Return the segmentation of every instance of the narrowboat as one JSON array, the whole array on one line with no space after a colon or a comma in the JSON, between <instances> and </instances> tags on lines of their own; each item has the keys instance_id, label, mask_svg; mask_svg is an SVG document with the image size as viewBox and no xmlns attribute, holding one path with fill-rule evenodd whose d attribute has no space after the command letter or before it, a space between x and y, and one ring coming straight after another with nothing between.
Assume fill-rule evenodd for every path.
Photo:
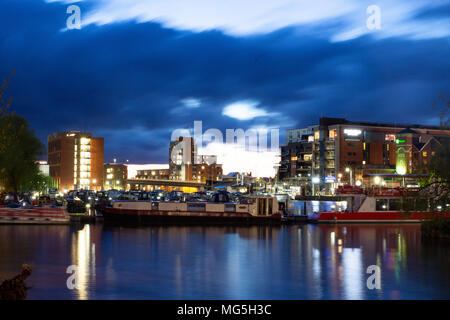
<instances>
[{"instance_id":1,"label":"narrowboat","mask_svg":"<svg viewBox=\"0 0 450 320\"><path fill-rule=\"evenodd\" d=\"M103 215L105 223L110 222L141 224L166 223L183 224L187 223L210 224L236 223L263 224L280 223L281 219L281 214L278 207L278 202L275 197L267 196L249 196L239 202L231 202L229 195L222 192L213 195L211 201L207 202L142 201L138 200L113 201L111 206L105 206L101 208L101 214Z\"/></svg>"}]
</instances>

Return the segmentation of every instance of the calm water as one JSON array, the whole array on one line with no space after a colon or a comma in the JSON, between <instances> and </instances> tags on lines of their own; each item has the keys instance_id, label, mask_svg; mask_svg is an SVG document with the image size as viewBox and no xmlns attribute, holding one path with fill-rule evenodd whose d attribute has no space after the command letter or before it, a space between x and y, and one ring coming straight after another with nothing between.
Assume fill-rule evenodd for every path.
<instances>
[{"instance_id":1,"label":"calm water","mask_svg":"<svg viewBox=\"0 0 450 320\"><path fill-rule=\"evenodd\" d=\"M29 292L29 299L427 299L450 298L450 246L444 243L434 244L421 243L420 225L385 225L327 226L317 225L266 227L186 227L110 228L101 225L69 226L14 226L0 225L0 278L11 277L20 271L22 262L32 264L33 273L26 283L33 287ZM366 285L366 267L374 264L381 266L381 290L369 290ZM67 290L66 282L68 275L65 271L69 265L78 265L80 289Z\"/></svg>"}]
</instances>

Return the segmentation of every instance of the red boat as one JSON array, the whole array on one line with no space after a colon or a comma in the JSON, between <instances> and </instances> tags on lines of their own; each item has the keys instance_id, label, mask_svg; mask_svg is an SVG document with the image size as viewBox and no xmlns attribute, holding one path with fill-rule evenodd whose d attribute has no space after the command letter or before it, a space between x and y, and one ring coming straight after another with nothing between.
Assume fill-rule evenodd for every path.
<instances>
[{"instance_id":1,"label":"red boat","mask_svg":"<svg viewBox=\"0 0 450 320\"><path fill-rule=\"evenodd\" d=\"M402 202L405 197L402 189L389 189L387 188L372 190L370 194L366 194L362 188L345 186L338 189L337 195L345 197L347 202L347 210L340 212L315 212L309 215L309 222L326 223L419 223L425 220L439 217L450 218L450 214L448 211L448 206L445 208L439 208L439 211L432 212L416 211L402 211Z\"/></svg>"}]
</instances>

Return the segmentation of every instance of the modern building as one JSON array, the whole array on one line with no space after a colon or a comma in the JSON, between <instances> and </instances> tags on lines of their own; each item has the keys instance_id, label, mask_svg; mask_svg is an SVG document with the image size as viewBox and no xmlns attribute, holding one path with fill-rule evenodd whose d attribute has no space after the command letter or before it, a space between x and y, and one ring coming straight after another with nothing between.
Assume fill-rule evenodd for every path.
<instances>
[{"instance_id":1,"label":"modern building","mask_svg":"<svg viewBox=\"0 0 450 320\"><path fill-rule=\"evenodd\" d=\"M217 163L217 156L213 155L197 155L197 146L193 138L189 137L180 137L175 141L171 141L169 149L169 179L174 180L193 181L205 183L209 181L220 181L223 174L222 165Z\"/></svg>"},{"instance_id":2,"label":"modern building","mask_svg":"<svg viewBox=\"0 0 450 320\"><path fill-rule=\"evenodd\" d=\"M281 181L287 181L299 178L299 156L304 149L309 160L309 149L306 145L311 144L312 148L311 177L312 193L331 194L339 184L347 184L369 186L375 184L397 185L406 179L408 174L422 173L423 169L444 139L450 139L450 131L436 126L428 126L409 124L397 124L349 121L342 118L320 118L319 125L313 127L313 136L309 135L306 142L303 136L300 141L282 148L282 156L278 176ZM304 169L308 172L308 163Z\"/></svg>"},{"instance_id":3,"label":"modern building","mask_svg":"<svg viewBox=\"0 0 450 320\"><path fill-rule=\"evenodd\" d=\"M159 169L151 169L137 170L136 179L149 179L156 180L154 179L161 180L168 180L169 178L169 169L161 168L157 168Z\"/></svg>"},{"instance_id":4,"label":"modern building","mask_svg":"<svg viewBox=\"0 0 450 320\"><path fill-rule=\"evenodd\" d=\"M191 181L193 178L193 170L194 160L196 156L196 146L193 138L189 137L178 137L176 141L171 141L169 148L169 174L170 180L178 180Z\"/></svg>"},{"instance_id":5,"label":"modern building","mask_svg":"<svg viewBox=\"0 0 450 320\"><path fill-rule=\"evenodd\" d=\"M306 140L310 139L309 141L311 142L313 138L314 130L315 130L317 126L309 126L305 128L291 129L287 130L286 137L286 143L288 144L298 142L303 142Z\"/></svg>"},{"instance_id":6,"label":"modern building","mask_svg":"<svg viewBox=\"0 0 450 320\"><path fill-rule=\"evenodd\" d=\"M49 135L47 140L48 146L48 152L47 152L50 176L54 179L56 184L60 190L84 189L87 190L101 190L103 186L103 170L104 148L104 138L94 138L91 133L85 133L77 131L71 131L69 132L57 132Z\"/></svg>"},{"instance_id":7,"label":"modern building","mask_svg":"<svg viewBox=\"0 0 450 320\"><path fill-rule=\"evenodd\" d=\"M310 195L312 191L311 189L312 171L312 143L308 140L312 135L306 137L303 141L293 142L281 147L281 160L277 178L283 181L288 182L288 186L299 187L299 193L303 195Z\"/></svg>"},{"instance_id":8,"label":"modern building","mask_svg":"<svg viewBox=\"0 0 450 320\"><path fill-rule=\"evenodd\" d=\"M127 181L128 175L127 165L123 164L115 163L104 163L104 175L103 173L104 180L104 189L107 190L115 189L116 190L125 190L127 185Z\"/></svg>"},{"instance_id":9,"label":"modern building","mask_svg":"<svg viewBox=\"0 0 450 320\"><path fill-rule=\"evenodd\" d=\"M223 173L222 165L217 163L217 156L213 155L197 155L196 160L194 164L193 181L203 182L209 184L216 181L221 181Z\"/></svg>"},{"instance_id":10,"label":"modern building","mask_svg":"<svg viewBox=\"0 0 450 320\"><path fill-rule=\"evenodd\" d=\"M49 165L47 161L43 160L36 161L37 164L39 169L39 172L47 176L51 175L50 174Z\"/></svg>"}]
</instances>

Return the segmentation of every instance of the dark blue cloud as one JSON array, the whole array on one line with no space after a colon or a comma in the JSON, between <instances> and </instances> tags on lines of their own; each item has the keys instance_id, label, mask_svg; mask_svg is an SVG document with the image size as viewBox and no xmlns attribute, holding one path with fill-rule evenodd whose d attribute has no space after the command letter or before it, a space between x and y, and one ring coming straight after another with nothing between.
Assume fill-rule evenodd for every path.
<instances>
[{"instance_id":1,"label":"dark blue cloud","mask_svg":"<svg viewBox=\"0 0 450 320\"><path fill-rule=\"evenodd\" d=\"M202 120L204 128L247 128L258 125L280 126L282 134L286 128L315 124L320 116L346 117L353 120L424 123L435 121L439 111L430 109L440 94L449 94L450 45L447 38L415 40L398 37L381 39L368 35L342 42L329 42L329 37L343 22L336 20L318 25L286 28L267 34L240 37L227 35L217 30L201 32L179 31L165 28L156 23L117 23L99 27L91 25L78 30L59 31L65 27L66 5L36 1L4 0L0 14L0 75L6 77L12 68L17 71L7 94L14 97L13 110L28 118L32 126L44 142L49 133L62 130L84 130L105 138L105 160L110 162L113 157L126 158L133 162L167 162L170 134L173 129L193 127L193 120ZM242 121L221 115L224 106L235 101L248 99L259 101L259 107L278 115ZM201 106L194 109L186 108L181 101L191 97L201 101ZM429 19L432 12L423 12Z\"/></svg>"}]
</instances>

